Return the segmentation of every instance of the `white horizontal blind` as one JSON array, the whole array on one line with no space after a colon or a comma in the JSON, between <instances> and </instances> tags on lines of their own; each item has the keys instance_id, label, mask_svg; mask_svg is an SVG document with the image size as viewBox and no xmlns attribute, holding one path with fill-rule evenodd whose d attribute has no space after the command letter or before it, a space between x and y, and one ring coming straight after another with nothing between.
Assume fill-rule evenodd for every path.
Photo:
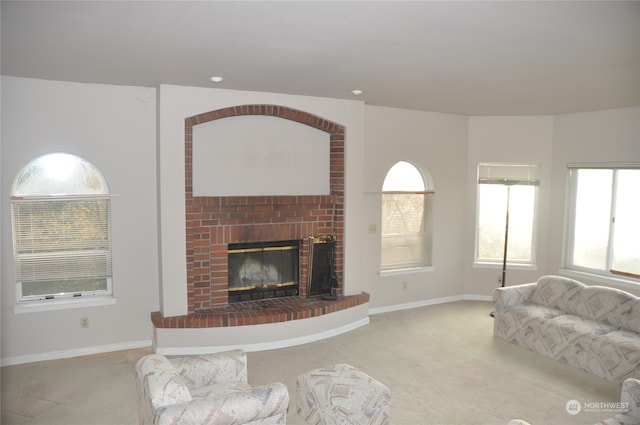
<instances>
[{"instance_id":1,"label":"white horizontal blind","mask_svg":"<svg viewBox=\"0 0 640 425\"><path fill-rule=\"evenodd\" d=\"M509 164L486 163L478 165L478 184L525 185L539 185L539 166L536 164Z\"/></svg>"},{"instance_id":2,"label":"white horizontal blind","mask_svg":"<svg viewBox=\"0 0 640 425\"><path fill-rule=\"evenodd\" d=\"M425 219L427 194L391 194L383 193L382 200L382 225L381 229L382 239L382 248L381 269L387 269L424 266L428 263L426 246L427 236L425 226Z\"/></svg>"},{"instance_id":3,"label":"white horizontal blind","mask_svg":"<svg viewBox=\"0 0 640 425\"><path fill-rule=\"evenodd\" d=\"M418 267L427 265L425 257L427 252L426 243L426 236L423 234L415 235L386 236L382 238L382 249L383 253L381 266L382 270L399 268Z\"/></svg>"},{"instance_id":4,"label":"white horizontal blind","mask_svg":"<svg viewBox=\"0 0 640 425\"><path fill-rule=\"evenodd\" d=\"M568 163L567 166L568 169L640 169L640 163Z\"/></svg>"},{"instance_id":5,"label":"white horizontal blind","mask_svg":"<svg viewBox=\"0 0 640 425\"><path fill-rule=\"evenodd\" d=\"M89 198L53 200L41 199L36 200L14 199L12 203L12 211L14 227L14 253L16 264L16 278L19 283L32 282L67 281L111 278L111 268L110 201L108 197L93 197Z\"/></svg>"}]
</instances>

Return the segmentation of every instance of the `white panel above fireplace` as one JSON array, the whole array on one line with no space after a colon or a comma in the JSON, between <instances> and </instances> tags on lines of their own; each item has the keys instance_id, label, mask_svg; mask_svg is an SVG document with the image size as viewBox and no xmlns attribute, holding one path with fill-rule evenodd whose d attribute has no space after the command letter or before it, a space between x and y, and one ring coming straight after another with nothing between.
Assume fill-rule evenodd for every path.
<instances>
[{"instance_id":1,"label":"white panel above fireplace","mask_svg":"<svg viewBox=\"0 0 640 425\"><path fill-rule=\"evenodd\" d=\"M329 160L330 139L329 134L305 125L277 117L263 116L238 116L211 121L193 127L193 196L325 195L330 193Z\"/></svg>"}]
</instances>

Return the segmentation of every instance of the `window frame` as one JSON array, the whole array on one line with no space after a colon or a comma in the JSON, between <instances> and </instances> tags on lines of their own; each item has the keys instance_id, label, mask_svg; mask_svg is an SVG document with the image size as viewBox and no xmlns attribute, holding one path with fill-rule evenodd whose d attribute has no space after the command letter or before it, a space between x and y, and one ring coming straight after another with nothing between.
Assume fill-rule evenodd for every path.
<instances>
[{"instance_id":1,"label":"window frame","mask_svg":"<svg viewBox=\"0 0 640 425\"><path fill-rule=\"evenodd\" d=\"M527 186L534 186L533 205L531 229L530 256L529 260L518 260L507 257L506 265L511 269L536 270L537 266L538 230L540 194L539 193L539 182L540 164L534 163L487 162L480 162L476 168L477 173L476 184L476 206L475 223L474 253L473 266L481 268L493 268L504 265L504 256L495 259L489 258L479 258L480 218L480 209L481 195L480 191L481 181L481 167L492 167L505 170L505 175L509 175L510 171L520 168L526 168L531 171L531 175L526 177L521 177ZM506 210L502 213L506 224ZM513 213L510 209L510 216L513 214ZM512 217L510 217L510 228L511 223ZM518 183L511 186L518 186ZM510 229L510 234L513 230Z\"/></svg>"},{"instance_id":2,"label":"window frame","mask_svg":"<svg viewBox=\"0 0 640 425\"><path fill-rule=\"evenodd\" d=\"M11 222L15 271L15 312L41 311L115 303L113 293L111 196L104 176L95 164L82 157L71 154L50 153L34 158L17 172L11 191ZM42 216L40 223L70 223L63 219L50 221L41 215L47 211L59 211L59 208L69 207L73 214L84 204L99 208L99 215L91 214L89 220L97 219L91 229L98 229L97 239L85 237L85 232L78 233L78 228L61 225L62 230L53 232L44 240L37 241L29 240L32 234L31 228L25 233L20 228L21 224L29 223L27 227L31 226L31 215ZM65 160L71 159L79 172L69 178L60 179L59 189L68 188L69 181L83 181L76 193L49 193L56 184L53 177L41 176L32 179L28 173L34 169L46 174L47 156L63 155ZM66 279L78 279L87 282L94 280L102 282L96 290L86 287L79 291L67 290L55 294L55 285L64 285ZM46 288L42 293L25 294L24 283L37 284L42 281ZM84 266L79 267L71 261L74 257L84 259L90 267L99 266L97 274L86 273ZM51 281L46 280L47 267L51 267ZM42 191L37 188L39 179L46 190ZM55 249L50 246L53 240L58 245ZM44 267L35 260L43 259ZM72 263L72 269L64 265ZM31 274L31 278L25 278L25 274ZM28 204L22 209L21 204Z\"/></svg>"},{"instance_id":3,"label":"window frame","mask_svg":"<svg viewBox=\"0 0 640 425\"><path fill-rule=\"evenodd\" d=\"M640 173L640 164L630 163L612 164L608 163L598 164L589 163L587 164L568 164L567 182L568 200L567 204L565 224L563 258L563 273L591 277L603 283L629 283L635 287L640 284L640 275L636 276L632 273L617 273L612 270L614 254L614 233L615 225L618 170L636 170ZM578 176L580 170L596 170L598 169L612 171L611 184L610 205L606 253L606 264L605 269L599 269L573 264L573 260L575 245L575 233L577 200Z\"/></svg>"},{"instance_id":4,"label":"window frame","mask_svg":"<svg viewBox=\"0 0 640 425\"><path fill-rule=\"evenodd\" d=\"M380 245L381 253L379 266L381 275L400 274L410 272L432 270L433 233L432 224L432 203L429 198L436 192L429 190L430 186L427 179L418 166L409 161L400 160L395 162L388 170L383 181L383 189L381 192L381 206ZM422 210L421 232L410 232L386 235L383 231L385 219L383 204L385 196L393 196L396 195L414 195L421 196ZM418 238L422 247L422 257L417 261L402 263L397 262L388 264L384 264L385 248L385 240L399 239L405 237ZM410 165L420 178L420 188L411 189L411 181L407 187L407 190L394 188L393 190L384 190L384 185L392 169L400 163L405 163Z\"/></svg>"}]
</instances>

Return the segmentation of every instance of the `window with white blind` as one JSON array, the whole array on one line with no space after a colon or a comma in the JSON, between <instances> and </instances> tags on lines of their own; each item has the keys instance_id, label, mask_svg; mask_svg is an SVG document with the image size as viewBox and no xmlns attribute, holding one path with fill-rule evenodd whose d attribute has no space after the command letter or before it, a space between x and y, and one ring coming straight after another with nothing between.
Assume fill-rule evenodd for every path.
<instances>
[{"instance_id":1,"label":"window with white blind","mask_svg":"<svg viewBox=\"0 0 640 425\"><path fill-rule=\"evenodd\" d=\"M539 168L537 164L481 163L478 167L478 178L475 262L487 264L519 264L523 265L535 263L535 223Z\"/></svg>"},{"instance_id":2,"label":"window with white blind","mask_svg":"<svg viewBox=\"0 0 640 425\"><path fill-rule=\"evenodd\" d=\"M430 205L427 197L434 192L429 190L421 173L414 165L404 161L399 161L389 170L385 178L382 189L381 262L381 270L391 270L431 266L431 246Z\"/></svg>"},{"instance_id":3,"label":"window with white blind","mask_svg":"<svg viewBox=\"0 0 640 425\"><path fill-rule=\"evenodd\" d=\"M640 165L569 165L570 187L570 202L567 251L566 260L568 269L606 276L622 276L640 280Z\"/></svg>"},{"instance_id":4,"label":"window with white blind","mask_svg":"<svg viewBox=\"0 0 640 425\"><path fill-rule=\"evenodd\" d=\"M42 156L31 161L19 172L13 184L11 203L14 255L18 302L93 295L111 295L111 212L109 192L105 179L97 167L85 159L69 154L56 153Z\"/></svg>"}]
</instances>

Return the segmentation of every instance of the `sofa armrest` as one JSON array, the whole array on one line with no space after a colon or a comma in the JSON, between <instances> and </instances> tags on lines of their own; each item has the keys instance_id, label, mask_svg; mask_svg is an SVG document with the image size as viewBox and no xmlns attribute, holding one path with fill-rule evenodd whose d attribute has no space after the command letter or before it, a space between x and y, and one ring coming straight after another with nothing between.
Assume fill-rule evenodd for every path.
<instances>
[{"instance_id":1,"label":"sofa armrest","mask_svg":"<svg viewBox=\"0 0 640 425\"><path fill-rule=\"evenodd\" d=\"M622 403L629 403L629 409L628 414L640 418L640 380L632 378L629 378L624 381L622 385L621 400Z\"/></svg>"},{"instance_id":2,"label":"sofa armrest","mask_svg":"<svg viewBox=\"0 0 640 425\"><path fill-rule=\"evenodd\" d=\"M152 409L172 404L191 401L191 395L187 385L182 378L176 371L172 364L163 355L157 354L151 354L145 356L138 361L135 366L138 391L142 399L149 403Z\"/></svg>"},{"instance_id":3,"label":"sofa armrest","mask_svg":"<svg viewBox=\"0 0 640 425\"><path fill-rule=\"evenodd\" d=\"M528 283L519 285L498 288L494 289L493 298L496 306L496 310L501 311L509 307L510 307L527 302L530 298L536 286L536 283Z\"/></svg>"},{"instance_id":4,"label":"sofa armrest","mask_svg":"<svg viewBox=\"0 0 640 425\"><path fill-rule=\"evenodd\" d=\"M192 424L207 425L230 425L243 424L279 415L286 415L289 403L289 395L286 386L280 383L267 384L244 391L237 392L216 398L195 400L191 402L172 405L157 410L154 425L188 425Z\"/></svg>"},{"instance_id":5,"label":"sofa armrest","mask_svg":"<svg viewBox=\"0 0 640 425\"><path fill-rule=\"evenodd\" d=\"M205 355L178 357L170 359L170 360L177 372L183 379L186 384L190 389L222 383L228 383L247 382L247 355L242 349L218 353Z\"/></svg>"}]
</instances>

